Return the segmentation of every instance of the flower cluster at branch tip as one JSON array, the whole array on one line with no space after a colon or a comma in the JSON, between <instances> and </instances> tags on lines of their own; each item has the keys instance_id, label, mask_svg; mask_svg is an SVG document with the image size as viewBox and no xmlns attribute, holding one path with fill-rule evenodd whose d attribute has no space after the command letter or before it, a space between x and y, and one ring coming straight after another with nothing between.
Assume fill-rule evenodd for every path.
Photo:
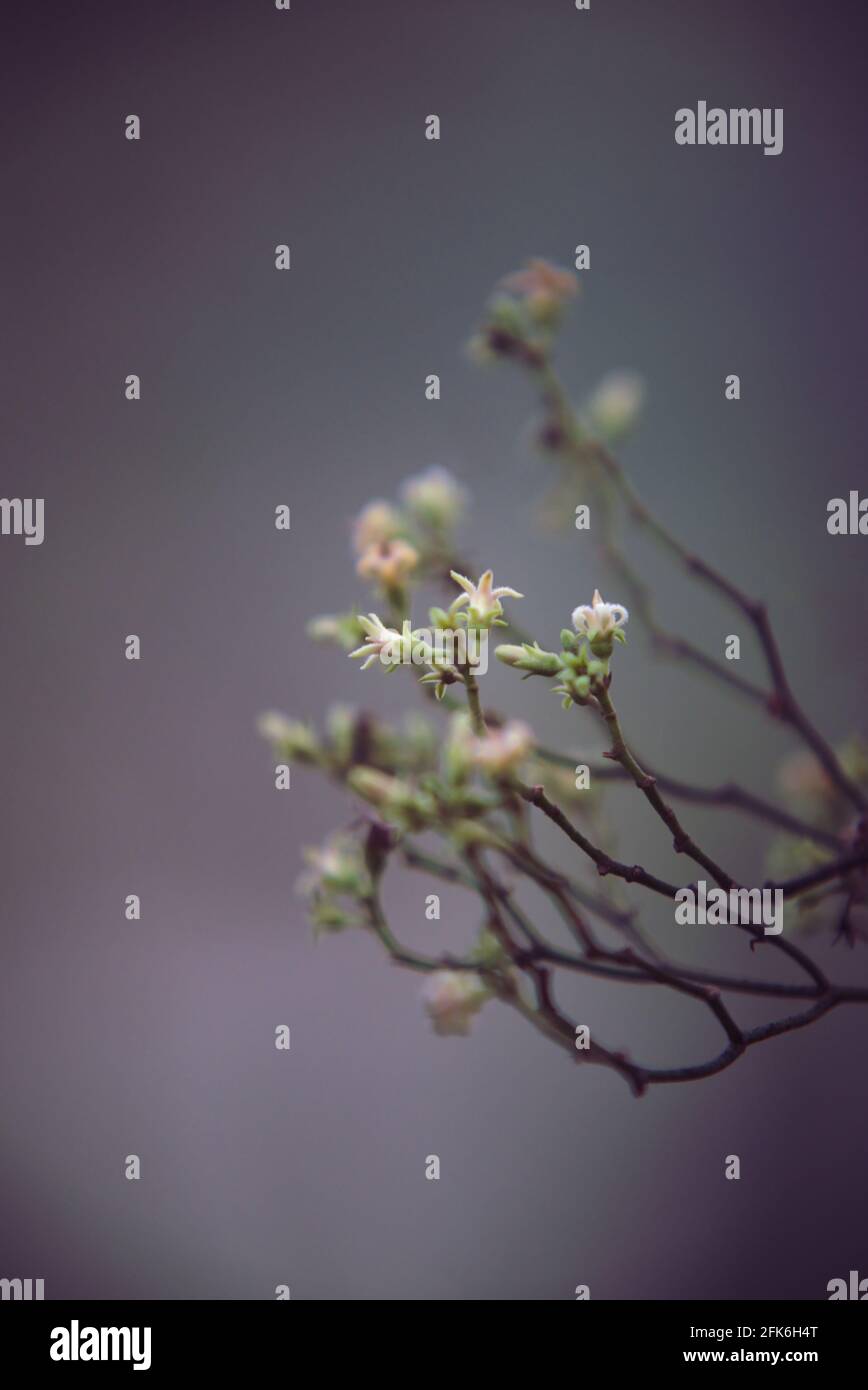
<instances>
[{"instance_id":1,"label":"flower cluster at branch tip","mask_svg":"<svg viewBox=\"0 0 868 1390\"><path fill-rule=\"evenodd\" d=\"M409 578L418 567L420 558L417 550L410 544L398 538L373 543L364 550L357 563L357 573L363 578L375 581L386 595L400 594Z\"/></svg>"},{"instance_id":2,"label":"flower cluster at branch tip","mask_svg":"<svg viewBox=\"0 0 868 1390\"><path fill-rule=\"evenodd\" d=\"M436 698L443 699L448 685L463 681L468 684L472 674L487 669L487 639L490 628L509 626L502 618L504 597L522 598L521 593L507 586L494 587L492 570L486 570L476 583L454 571L450 575L462 590L448 610L432 606L429 613L431 628L414 630L408 618L404 619L401 630L384 622L376 612L354 618L354 623L364 641L348 653L352 659L363 659L363 671L378 660L390 672L402 664L429 667L419 682L434 685Z\"/></svg>"},{"instance_id":3,"label":"flower cluster at branch tip","mask_svg":"<svg viewBox=\"0 0 868 1390\"><path fill-rule=\"evenodd\" d=\"M440 970L431 974L426 981L422 991L425 1008L431 1020L435 1033L442 1036L452 1035L465 1036L469 1034L471 1021L489 996L489 992L479 975L471 971Z\"/></svg>"},{"instance_id":4,"label":"flower cluster at branch tip","mask_svg":"<svg viewBox=\"0 0 868 1390\"><path fill-rule=\"evenodd\" d=\"M481 362L504 358L513 360L534 370L544 367L549 355L553 334L560 322L567 303L579 293L579 279L573 272L561 269L542 259L533 259L526 267L503 278L499 290L490 303L480 333L469 343L471 355Z\"/></svg>"},{"instance_id":5,"label":"flower cluster at branch tip","mask_svg":"<svg viewBox=\"0 0 868 1390\"><path fill-rule=\"evenodd\" d=\"M467 494L448 470L437 465L405 480L400 489L400 504L379 498L365 505L352 524L352 542L358 575L375 586L378 596L386 602L390 619L396 623L409 612L409 589L429 579L442 579L454 560L453 530L464 514ZM307 631L314 640L334 643L348 652L357 647L366 634L356 612L316 616L308 622Z\"/></svg>"},{"instance_id":6,"label":"flower cluster at branch tip","mask_svg":"<svg viewBox=\"0 0 868 1390\"><path fill-rule=\"evenodd\" d=\"M409 515L422 526L437 532L448 531L460 522L466 506L466 494L449 471L441 466L435 466L407 480L401 487L400 496Z\"/></svg>"},{"instance_id":7,"label":"flower cluster at branch tip","mask_svg":"<svg viewBox=\"0 0 868 1390\"><path fill-rule=\"evenodd\" d=\"M504 277L489 304L481 325L467 347L472 358L482 364L506 362L528 372L540 394L543 414L534 431L539 450L560 463L560 477L554 481L545 498L540 513L547 526L558 530L573 522L577 500L594 507L597 525L604 534L610 525L612 515L610 486L613 468L618 471L606 454L607 448L621 443L631 434L641 413L646 389L640 375L623 369L606 374L578 409L571 405L554 373L555 340L567 306L580 290L580 279L573 273L537 258L522 269Z\"/></svg>"},{"instance_id":8,"label":"flower cluster at branch tip","mask_svg":"<svg viewBox=\"0 0 868 1390\"><path fill-rule=\"evenodd\" d=\"M405 779L368 766L355 766L348 772L346 780L350 789L375 808L385 821L401 830L421 830L436 822L438 814L437 802L429 792Z\"/></svg>"},{"instance_id":9,"label":"flower cluster at branch tip","mask_svg":"<svg viewBox=\"0 0 868 1390\"><path fill-rule=\"evenodd\" d=\"M358 840L350 835L338 832L329 837L322 847L304 850L304 856L309 868L299 877L296 885L297 891L309 900L311 915L315 930L336 931L361 922L358 912L358 904L371 892L372 884Z\"/></svg>"},{"instance_id":10,"label":"flower cluster at branch tip","mask_svg":"<svg viewBox=\"0 0 868 1390\"><path fill-rule=\"evenodd\" d=\"M629 617L624 605L604 603L599 591L595 591L591 605L577 606L572 615L575 631L566 628L561 631L561 651L557 653L542 649L537 641L520 645L502 644L495 653L501 662L525 673L525 679L530 676L557 677L560 683L553 688L564 697L564 706L586 703L594 695L595 682L606 682L608 678L608 663L615 641L622 642L626 640L622 630Z\"/></svg>"},{"instance_id":11,"label":"flower cluster at branch tip","mask_svg":"<svg viewBox=\"0 0 868 1390\"><path fill-rule=\"evenodd\" d=\"M533 730L522 720L511 720L482 734L474 733L469 715L461 710L451 717L449 733L444 745L442 762L444 774L448 784L461 787L475 771L496 782L507 780L532 756L536 742ZM484 799L481 808L489 804Z\"/></svg>"},{"instance_id":12,"label":"flower cluster at branch tip","mask_svg":"<svg viewBox=\"0 0 868 1390\"><path fill-rule=\"evenodd\" d=\"M511 720L499 728L487 731L485 735L473 737L470 748L470 761L474 767L495 779L502 779L517 771L532 753L535 746L535 737L529 725L519 720Z\"/></svg>"},{"instance_id":13,"label":"flower cluster at branch tip","mask_svg":"<svg viewBox=\"0 0 868 1390\"><path fill-rule=\"evenodd\" d=\"M561 269L542 259L532 259L524 269L510 274L502 279L501 285L504 290L522 301L524 309L533 325L546 329L555 327L559 321L565 304L579 293L579 281L574 272Z\"/></svg>"},{"instance_id":14,"label":"flower cluster at branch tip","mask_svg":"<svg viewBox=\"0 0 868 1390\"><path fill-rule=\"evenodd\" d=\"M400 536L402 529L402 518L400 512L390 503L384 500L375 500L365 506L354 521L352 531L353 548L358 556L362 556L371 546L386 544Z\"/></svg>"}]
</instances>

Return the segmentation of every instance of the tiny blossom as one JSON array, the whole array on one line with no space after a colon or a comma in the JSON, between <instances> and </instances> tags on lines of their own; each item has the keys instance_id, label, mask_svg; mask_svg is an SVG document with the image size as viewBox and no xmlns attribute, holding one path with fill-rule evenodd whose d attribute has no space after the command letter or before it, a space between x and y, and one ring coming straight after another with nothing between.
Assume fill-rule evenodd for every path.
<instances>
[{"instance_id":1,"label":"tiny blossom","mask_svg":"<svg viewBox=\"0 0 868 1390\"><path fill-rule=\"evenodd\" d=\"M365 658L361 670L367 669L378 657L387 664L398 664L402 658L404 639L402 633L385 625L376 613L372 613L367 616L359 616L358 622L367 639L363 645L349 653L350 659Z\"/></svg>"},{"instance_id":2,"label":"tiny blossom","mask_svg":"<svg viewBox=\"0 0 868 1390\"><path fill-rule=\"evenodd\" d=\"M472 972L440 970L430 975L426 981L422 991L425 1008L432 1022L435 1033L442 1036L452 1035L465 1036L469 1034L471 1019L486 1000L488 993L480 977Z\"/></svg>"},{"instance_id":3,"label":"tiny blossom","mask_svg":"<svg viewBox=\"0 0 868 1390\"><path fill-rule=\"evenodd\" d=\"M451 612L467 603L470 616L481 624L486 625L501 615L504 610L500 601L501 597L524 598L522 594L507 586L493 587L493 572L489 569L482 574L477 584L453 570L449 572L452 578L464 591L451 605Z\"/></svg>"},{"instance_id":4,"label":"tiny blossom","mask_svg":"<svg viewBox=\"0 0 868 1390\"><path fill-rule=\"evenodd\" d=\"M435 466L405 481L401 490L401 496L408 510L421 521L431 526L442 528L453 526L460 518L465 506L466 494L449 471L443 467Z\"/></svg>"},{"instance_id":5,"label":"tiny blossom","mask_svg":"<svg viewBox=\"0 0 868 1390\"><path fill-rule=\"evenodd\" d=\"M383 543L397 537L402 525L400 514L392 504L384 500L375 500L365 506L353 523L352 535L353 547L356 553L360 555L373 545Z\"/></svg>"},{"instance_id":6,"label":"tiny blossom","mask_svg":"<svg viewBox=\"0 0 868 1390\"><path fill-rule=\"evenodd\" d=\"M321 847L305 849L304 857L309 867L299 878L296 885L297 891L304 896L325 892L360 896L369 890L370 882L362 857L358 842L348 836L339 833L330 837Z\"/></svg>"},{"instance_id":7,"label":"tiny blossom","mask_svg":"<svg viewBox=\"0 0 868 1390\"><path fill-rule=\"evenodd\" d=\"M347 776L347 784L351 790L375 807L386 820L405 829L418 830L426 828L437 816L437 805L429 794L406 779L382 772L378 769L366 766L354 766Z\"/></svg>"},{"instance_id":8,"label":"tiny blossom","mask_svg":"<svg viewBox=\"0 0 868 1390\"><path fill-rule=\"evenodd\" d=\"M827 773L813 753L800 750L788 755L781 764L778 770L778 781L782 790L790 795L832 800L835 794L835 788Z\"/></svg>"},{"instance_id":9,"label":"tiny blossom","mask_svg":"<svg viewBox=\"0 0 868 1390\"><path fill-rule=\"evenodd\" d=\"M362 634L355 613L350 613L331 615L320 615L311 619L306 626L307 633L313 641L334 643L348 651L357 645Z\"/></svg>"},{"instance_id":10,"label":"tiny blossom","mask_svg":"<svg viewBox=\"0 0 868 1390\"><path fill-rule=\"evenodd\" d=\"M291 756L307 762L315 760L320 748L315 735L308 726L297 720L292 720L277 712L270 711L261 715L257 721L257 729L261 736Z\"/></svg>"},{"instance_id":11,"label":"tiny blossom","mask_svg":"<svg viewBox=\"0 0 868 1390\"><path fill-rule=\"evenodd\" d=\"M615 372L605 376L587 402L586 411L592 428L608 436L616 437L624 435L632 428L641 409L645 393L644 385L640 377L633 373L625 372Z\"/></svg>"},{"instance_id":12,"label":"tiny blossom","mask_svg":"<svg viewBox=\"0 0 868 1390\"><path fill-rule=\"evenodd\" d=\"M309 620L306 630L311 639L317 641L336 641L340 639L340 620L337 616L329 615L322 615Z\"/></svg>"},{"instance_id":13,"label":"tiny blossom","mask_svg":"<svg viewBox=\"0 0 868 1390\"><path fill-rule=\"evenodd\" d=\"M296 723L280 713L269 711L258 717L257 724L258 731L265 740L277 743L288 740L295 731Z\"/></svg>"},{"instance_id":14,"label":"tiny blossom","mask_svg":"<svg viewBox=\"0 0 868 1390\"><path fill-rule=\"evenodd\" d=\"M609 636L628 621L628 611L623 605L604 603L599 590L595 590L591 605L581 605L572 612L572 622L578 633L591 639Z\"/></svg>"},{"instance_id":15,"label":"tiny blossom","mask_svg":"<svg viewBox=\"0 0 868 1390\"><path fill-rule=\"evenodd\" d=\"M578 291L578 279L573 272L560 269L543 259L532 259L526 268L505 277L502 283L506 289L531 301L559 303L576 295Z\"/></svg>"},{"instance_id":16,"label":"tiny blossom","mask_svg":"<svg viewBox=\"0 0 868 1390\"><path fill-rule=\"evenodd\" d=\"M515 770L533 751L535 740L532 729L523 721L513 719L500 728L488 731L484 736L475 737L470 744L470 760L473 765L492 776L501 776Z\"/></svg>"},{"instance_id":17,"label":"tiny blossom","mask_svg":"<svg viewBox=\"0 0 868 1390\"><path fill-rule=\"evenodd\" d=\"M368 546L359 559L356 572L363 578L376 580L384 589L399 589L418 565L419 555L415 548L402 539L378 542Z\"/></svg>"}]
</instances>

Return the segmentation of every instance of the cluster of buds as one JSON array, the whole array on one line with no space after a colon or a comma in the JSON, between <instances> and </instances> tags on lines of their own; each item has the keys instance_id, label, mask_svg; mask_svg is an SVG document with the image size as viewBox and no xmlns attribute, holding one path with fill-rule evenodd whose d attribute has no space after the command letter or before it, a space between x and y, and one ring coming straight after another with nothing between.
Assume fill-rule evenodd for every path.
<instances>
[{"instance_id":1,"label":"cluster of buds","mask_svg":"<svg viewBox=\"0 0 868 1390\"><path fill-rule=\"evenodd\" d=\"M607 674L607 664L591 655L587 647L581 644L568 629L563 629L561 636L564 646L560 656L561 666L558 673L559 683L552 689L563 696L563 708L569 708L572 704L585 705L592 696L595 683L605 679Z\"/></svg>"},{"instance_id":2,"label":"cluster of buds","mask_svg":"<svg viewBox=\"0 0 868 1390\"><path fill-rule=\"evenodd\" d=\"M513 720L479 735L473 732L469 716L462 711L452 716L449 734L444 747L443 772L445 783L450 786L463 786L476 771L493 781L508 781L530 757L535 747L535 739L532 729L523 721ZM482 804L486 807L490 804L486 799Z\"/></svg>"},{"instance_id":3,"label":"cluster of buds","mask_svg":"<svg viewBox=\"0 0 868 1390\"><path fill-rule=\"evenodd\" d=\"M400 494L405 514L422 531L441 536L455 528L462 518L466 508L466 494L448 470L442 467L435 466L406 480L401 488Z\"/></svg>"},{"instance_id":4,"label":"cluster of buds","mask_svg":"<svg viewBox=\"0 0 868 1390\"><path fill-rule=\"evenodd\" d=\"M277 713L263 714L257 722L258 732L270 743L275 754L282 760L316 766L338 780L343 781L352 767L363 765L385 772L404 775L430 773L436 770L441 749L441 741L431 723L418 713L408 713L400 726L393 726L351 706L336 703L327 712L323 733L319 735L306 724Z\"/></svg>"},{"instance_id":5,"label":"cluster of buds","mask_svg":"<svg viewBox=\"0 0 868 1390\"><path fill-rule=\"evenodd\" d=\"M473 736L469 753L472 766L495 781L509 781L529 758L535 748L535 738L532 730L524 721L512 720L480 736Z\"/></svg>"},{"instance_id":6,"label":"cluster of buds","mask_svg":"<svg viewBox=\"0 0 868 1390\"><path fill-rule=\"evenodd\" d=\"M508 626L503 617L503 597L522 598L521 593L507 586L494 587L492 570L486 570L476 583L453 570L452 577L462 591L447 610L431 608L429 629L414 629L406 618L400 630L387 624L374 612L356 619L364 641L348 655L363 662L363 671L378 661L389 673L403 664L428 667L420 683L434 685L437 699L442 699L448 686L482 672L487 668L487 642L490 628Z\"/></svg>"},{"instance_id":7,"label":"cluster of buds","mask_svg":"<svg viewBox=\"0 0 868 1390\"><path fill-rule=\"evenodd\" d=\"M277 756L290 761L296 761L308 764L318 764L322 762L323 749L315 733L308 725L300 721L291 719L279 713L271 711L261 715L257 722L258 733L271 744Z\"/></svg>"},{"instance_id":8,"label":"cluster of buds","mask_svg":"<svg viewBox=\"0 0 868 1390\"><path fill-rule=\"evenodd\" d=\"M377 542L370 545L363 551L357 562L357 573L363 578L374 583L393 606L399 611L404 609L406 588L410 578L418 568L420 560L419 552L405 540L398 538Z\"/></svg>"},{"instance_id":9,"label":"cluster of buds","mask_svg":"<svg viewBox=\"0 0 868 1390\"><path fill-rule=\"evenodd\" d=\"M525 643L520 646L504 644L498 647L496 655L502 662L531 676L558 677L560 683L554 687L556 692L563 695L565 708L575 704L583 705L593 696L595 684L608 679L608 662L616 642L623 643L626 639L623 629L629 615L624 605L604 603L599 591L595 591L591 604L578 606L572 613L573 629L563 629L560 635L562 650L558 653L543 650L538 643Z\"/></svg>"},{"instance_id":10,"label":"cluster of buds","mask_svg":"<svg viewBox=\"0 0 868 1390\"><path fill-rule=\"evenodd\" d=\"M442 699L448 685L460 679L453 665L452 652L439 648L433 633L427 630L413 630L408 619L403 622L401 631L386 626L376 613L358 619L364 638L362 645L349 653L350 658L362 660L362 671L378 661L388 674L405 665L425 666L429 668L420 679L421 683L434 683L437 698ZM432 621L435 614L438 610L432 610Z\"/></svg>"},{"instance_id":11,"label":"cluster of buds","mask_svg":"<svg viewBox=\"0 0 868 1390\"><path fill-rule=\"evenodd\" d=\"M543 366L547 359L552 333L559 325L566 304L577 295L579 287L578 277L571 271L563 270L542 259L534 259L522 270L507 276L501 281L500 291L492 301L480 333L471 343L471 351L478 360L487 361L499 358L509 358L533 369Z\"/></svg>"},{"instance_id":12,"label":"cluster of buds","mask_svg":"<svg viewBox=\"0 0 868 1390\"><path fill-rule=\"evenodd\" d=\"M347 783L351 790L373 807L384 821L404 831L422 831L438 821L438 807L434 796L426 789L405 778L390 774L368 766L359 766L351 769L347 776Z\"/></svg>"},{"instance_id":13,"label":"cluster of buds","mask_svg":"<svg viewBox=\"0 0 868 1390\"><path fill-rule=\"evenodd\" d=\"M336 832L321 847L305 850L304 855L308 868L300 877L297 884L297 891L309 900L310 911L315 930L335 931L362 922L357 906L372 892L372 883L359 841L350 835Z\"/></svg>"},{"instance_id":14,"label":"cluster of buds","mask_svg":"<svg viewBox=\"0 0 868 1390\"><path fill-rule=\"evenodd\" d=\"M502 807L504 790L524 763L532 756L536 744L532 730L521 721L512 721L481 735L474 734L468 715L461 710L451 716L448 734L441 747L439 766L431 766L415 775L410 772L390 773L369 765L357 765L347 770L346 784L373 808L384 822L404 832L416 832L432 827L449 836L460 849L476 846L503 847L503 838L485 819Z\"/></svg>"},{"instance_id":15,"label":"cluster of buds","mask_svg":"<svg viewBox=\"0 0 868 1390\"><path fill-rule=\"evenodd\" d=\"M399 507L381 499L369 503L356 518L352 530L353 547L357 557L357 571L361 577L374 583L395 612L405 612L408 585L438 568L449 545L451 532L461 519L466 505L466 494L447 469L434 467L405 481L401 488Z\"/></svg>"}]
</instances>

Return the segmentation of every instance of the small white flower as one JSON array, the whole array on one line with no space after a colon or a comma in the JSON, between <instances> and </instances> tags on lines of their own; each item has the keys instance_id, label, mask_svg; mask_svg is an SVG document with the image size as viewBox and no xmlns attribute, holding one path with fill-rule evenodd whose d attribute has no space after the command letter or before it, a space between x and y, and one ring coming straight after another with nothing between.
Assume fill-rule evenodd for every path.
<instances>
[{"instance_id":1,"label":"small white flower","mask_svg":"<svg viewBox=\"0 0 868 1390\"><path fill-rule=\"evenodd\" d=\"M532 301L561 302L576 295L579 288L578 277L571 271L563 270L542 259L537 258L531 260L524 269L504 277L502 283L504 287L520 297L524 297Z\"/></svg>"},{"instance_id":2,"label":"small white flower","mask_svg":"<svg viewBox=\"0 0 868 1390\"><path fill-rule=\"evenodd\" d=\"M401 497L409 512L425 524L437 528L448 528L459 520L465 505L465 493L449 471L441 466L435 466L406 480L401 489Z\"/></svg>"},{"instance_id":3,"label":"small white flower","mask_svg":"<svg viewBox=\"0 0 868 1390\"><path fill-rule=\"evenodd\" d=\"M469 1033L471 1018L482 1006L488 996L488 992L480 977L472 971L439 970L428 976L422 991L425 1008L432 1022L434 1030L440 1036L452 1035L465 1036Z\"/></svg>"},{"instance_id":4,"label":"small white flower","mask_svg":"<svg viewBox=\"0 0 868 1390\"><path fill-rule=\"evenodd\" d=\"M277 712L269 711L258 717L257 728L260 735L287 756L308 762L315 761L320 751L316 736L310 728L300 721L290 719Z\"/></svg>"},{"instance_id":5,"label":"small white flower","mask_svg":"<svg viewBox=\"0 0 868 1390\"><path fill-rule=\"evenodd\" d=\"M296 722L277 712L269 711L259 716L257 723L257 729L261 736L270 742L279 743L284 742L291 738L296 728Z\"/></svg>"},{"instance_id":6,"label":"small white flower","mask_svg":"<svg viewBox=\"0 0 868 1390\"><path fill-rule=\"evenodd\" d=\"M451 577L464 591L451 605L452 613L464 605L468 605L468 615L480 625L489 626L492 620L499 618L504 610L500 601L501 597L523 598L524 595L507 586L493 587L493 571L489 569L484 572L476 584L466 577L454 571L450 571Z\"/></svg>"},{"instance_id":7,"label":"small white flower","mask_svg":"<svg viewBox=\"0 0 868 1390\"><path fill-rule=\"evenodd\" d=\"M572 612L572 622L577 632L591 640L600 637L610 636L627 622L629 616L628 611L623 605L604 603L599 590L595 590L591 605L581 605Z\"/></svg>"},{"instance_id":8,"label":"small white flower","mask_svg":"<svg viewBox=\"0 0 868 1390\"><path fill-rule=\"evenodd\" d=\"M395 538L401 530L401 518L396 508L390 503L384 500L375 500L366 505L353 522L352 534L353 548L359 556L371 546L386 542Z\"/></svg>"},{"instance_id":9,"label":"small white flower","mask_svg":"<svg viewBox=\"0 0 868 1390\"><path fill-rule=\"evenodd\" d=\"M365 891L369 882L358 843L342 833L335 833L321 847L304 849L304 858L309 867L296 881L296 890L303 896L311 896L318 892L356 895Z\"/></svg>"},{"instance_id":10,"label":"small white flower","mask_svg":"<svg viewBox=\"0 0 868 1390\"><path fill-rule=\"evenodd\" d=\"M375 612L365 616L359 616L358 622L366 636L367 640L362 646L349 653L350 659L365 658L361 669L366 670L377 658L390 667L401 663L404 653L405 635L392 628L387 627Z\"/></svg>"},{"instance_id":11,"label":"small white flower","mask_svg":"<svg viewBox=\"0 0 868 1390\"><path fill-rule=\"evenodd\" d=\"M586 410L592 429L608 437L619 438L631 431L641 410L645 393L644 384L638 375L628 372L613 372L606 376L599 384L587 403Z\"/></svg>"},{"instance_id":12,"label":"small white flower","mask_svg":"<svg viewBox=\"0 0 868 1390\"><path fill-rule=\"evenodd\" d=\"M513 771L530 755L536 743L532 729L524 721L514 720L508 722L500 728L488 731L484 736L474 737L470 745L470 760L472 765L491 776L498 777Z\"/></svg>"},{"instance_id":13,"label":"small white flower","mask_svg":"<svg viewBox=\"0 0 868 1390\"><path fill-rule=\"evenodd\" d=\"M363 578L375 580L384 590L400 589L408 577L418 567L419 555L415 547L400 539L372 543L365 549L357 563L357 573Z\"/></svg>"}]
</instances>

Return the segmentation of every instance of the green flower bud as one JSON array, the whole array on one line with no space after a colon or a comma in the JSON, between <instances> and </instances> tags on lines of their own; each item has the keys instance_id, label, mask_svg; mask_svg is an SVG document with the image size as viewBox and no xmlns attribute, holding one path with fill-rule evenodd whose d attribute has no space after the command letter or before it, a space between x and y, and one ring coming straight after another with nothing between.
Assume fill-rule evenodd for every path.
<instances>
[{"instance_id":1,"label":"green flower bud","mask_svg":"<svg viewBox=\"0 0 868 1390\"><path fill-rule=\"evenodd\" d=\"M480 931L475 945L470 952L470 959L476 964L491 969L507 963L508 957L499 939L489 929L485 928Z\"/></svg>"},{"instance_id":2,"label":"green flower bud","mask_svg":"<svg viewBox=\"0 0 868 1390\"><path fill-rule=\"evenodd\" d=\"M258 732L272 744L275 750L288 759L306 763L315 763L319 760L321 753L320 745L313 731L306 725L298 721L289 719L275 712L269 712L260 716L257 722Z\"/></svg>"},{"instance_id":3,"label":"green flower bud","mask_svg":"<svg viewBox=\"0 0 868 1390\"><path fill-rule=\"evenodd\" d=\"M497 658L505 664L532 674L544 676L552 676L557 674L561 663L559 657L553 653L542 650L537 643L525 643L520 646L504 644L495 649Z\"/></svg>"},{"instance_id":4,"label":"green flower bud","mask_svg":"<svg viewBox=\"0 0 868 1390\"><path fill-rule=\"evenodd\" d=\"M574 673L579 674L584 673L588 668L588 660L586 652L583 648L582 651L574 652L565 651L561 655L560 661L562 672Z\"/></svg>"},{"instance_id":5,"label":"green flower bud","mask_svg":"<svg viewBox=\"0 0 868 1390\"><path fill-rule=\"evenodd\" d=\"M323 934L342 930L357 923L356 918L331 899L322 898L314 902L310 910L310 915L316 937Z\"/></svg>"},{"instance_id":6,"label":"green flower bud","mask_svg":"<svg viewBox=\"0 0 868 1390\"><path fill-rule=\"evenodd\" d=\"M508 842L488 826L477 820L459 819L452 822L449 827L449 832L456 848L460 850L477 847L491 848L502 850L508 848Z\"/></svg>"},{"instance_id":7,"label":"green flower bud","mask_svg":"<svg viewBox=\"0 0 868 1390\"><path fill-rule=\"evenodd\" d=\"M499 295L490 303L488 321L489 327L513 335L518 338L524 337L527 330L526 320L521 306L516 299L507 295Z\"/></svg>"},{"instance_id":8,"label":"green flower bud","mask_svg":"<svg viewBox=\"0 0 868 1390\"><path fill-rule=\"evenodd\" d=\"M352 769L347 778L348 785L357 794L377 808L383 818L403 828L412 829L421 829L434 820L437 813L436 805L431 796L415 787L411 783L370 767L360 766Z\"/></svg>"},{"instance_id":9,"label":"green flower bud","mask_svg":"<svg viewBox=\"0 0 868 1390\"><path fill-rule=\"evenodd\" d=\"M591 428L595 434L611 442L620 441L631 432L641 411L645 393L641 379L633 373L623 372L613 372L604 378L588 401L584 412Z\"/></svg>"},{"instance_id":10,"label":"green flower bud","mask_svg":"<svg viewBox=\"0 0 868 1390\"><path fill-rule=\"evenodd\" d=\"M316 642L331 642L350 652L364 637L363 630L355 614L340 614L316 617L308 622L306 629L308 635Z\"/></svg>"}]
</instances>

